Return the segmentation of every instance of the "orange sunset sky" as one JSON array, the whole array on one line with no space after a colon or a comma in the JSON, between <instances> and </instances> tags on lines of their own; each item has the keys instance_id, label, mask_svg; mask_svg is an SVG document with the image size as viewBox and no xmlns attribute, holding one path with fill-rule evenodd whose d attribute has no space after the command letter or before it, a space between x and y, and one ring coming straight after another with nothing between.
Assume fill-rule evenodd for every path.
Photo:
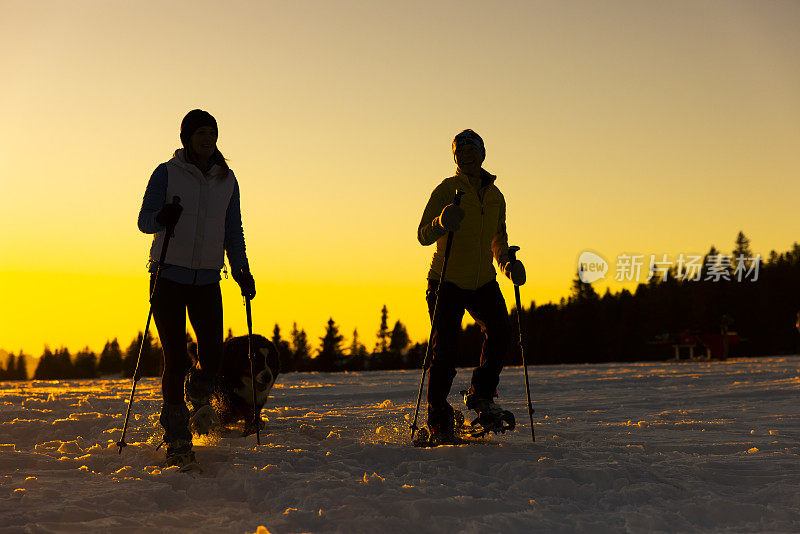
<instances>
[{"instance_id":1,"label":"orange sunset sky","mask_svg":"<svg viewBox=\"0 0 800 534\"><path fill-rule=\"evenodd\" d=\"M287 338L293 321L306 330L314 347L331 315L349 342L354 327L372 349L381 306L387 304L391 321L403 320L415 342L428 337L424 281L432 250L417 243L416 226L432 188L455 170L449 143L458 131L471 127L483 136L488 152L484 167L495 175L507 201L509 234L528 270L523 303L555 301L569 294L580 252L592 249L613 263L618 254L703 254L713 244L728 253L739 229L749 235L755 252L785 251L800 237L797 209L800 193L800 3L791 1L509 1L297 2L0 1L0 118L0 297L0 349L39 356L44 346L101 350L106 339L118 337L123 349L144 325L148 310L146 261L151 237L140 233L135 222L150 172L177 148L180 119L193 107L210 111L220 123L219 146L239 178L248 254L259 293L252 305L256 331L269 336L276 321ZM223 281L225 324L237 334L246 333L244 308L235 282ZM511 308L514 288L504 278L500 283Z\"/></svg>"}]
</instances>

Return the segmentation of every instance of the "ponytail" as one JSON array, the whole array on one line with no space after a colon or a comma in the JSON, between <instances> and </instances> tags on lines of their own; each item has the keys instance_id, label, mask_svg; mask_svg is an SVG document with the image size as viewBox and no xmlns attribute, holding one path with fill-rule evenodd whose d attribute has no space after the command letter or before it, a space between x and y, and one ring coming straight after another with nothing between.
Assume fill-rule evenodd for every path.
<instances>
[{"instance_id":1,"label":"ponytail","mask_svg":"<svg viewBox=\"0 0 800 534\"><path fill-rule=\"evenodd\" d=\"M217 148L215 152L211 157L211 161L221 167L222 171L219 175L219 178L223 180L227 178L230 172L230 169L227 163L226 159Z\"/></svg>"}]
</instances>

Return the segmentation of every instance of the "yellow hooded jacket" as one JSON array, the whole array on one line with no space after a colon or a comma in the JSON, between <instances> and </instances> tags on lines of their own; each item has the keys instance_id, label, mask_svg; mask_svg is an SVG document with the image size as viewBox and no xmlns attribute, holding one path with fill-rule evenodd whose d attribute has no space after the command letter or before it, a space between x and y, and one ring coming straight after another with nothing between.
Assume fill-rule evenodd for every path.
<instances>
[{"instance_id":1,"label":"yellow hooded jacket","mask_svg":"<svg viewBox=\"0 0 800 534\"><path fill-rule=\"evenodd\" d=\"M444 207L453 202L457 188L464 191L460 204L465 213L459 230L454 233L445 279L463 289L474 290L495 279L496 272L492 264L494 258L501 266L507 261L508 239L506 228L506 204L503 195L494 184L496 177L482 169L481 186L477 191L466 176L458 171L455 176L443 180L433 191L424 211L418 229L418 241L426 246L436 242L436 250L433 256L428 277L433 280L440 280L447 238L447 234L438 221Z\"/></svg>"}]
</instances>

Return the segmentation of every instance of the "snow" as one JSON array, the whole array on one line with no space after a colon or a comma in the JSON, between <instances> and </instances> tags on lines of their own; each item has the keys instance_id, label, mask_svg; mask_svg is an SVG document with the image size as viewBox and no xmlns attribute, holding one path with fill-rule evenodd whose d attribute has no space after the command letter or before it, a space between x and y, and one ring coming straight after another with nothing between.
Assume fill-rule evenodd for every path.
<instances>
[{"instance_id":1,"label":"snow","mask_svg":"<svg viewBox=\"0 0 800 534\"><path fill-rule=\"evenodd\" d=\"M422 449L408 447L408 418L413 416L419 371L281 375L263 415L270 418L259 448L255 436L195 439L196 452L205 472L193 475L162 467L163 450L155 451L161 436L157 421L160 402L159 379L144 379L139 383L126 447L120 456L116 451L131 381L121 380L0 382L0 532L270 532L425 533L462 532L797 532L800 528L800 431L798 357L718 361L554 366L529 368L536 411L536 444L531 443L521 367L506 369L501 378L499 403L517 414L518 431L469 445ZM452 392L466 386L470 370L460 370Z\"/></svg>"}]
</instances>

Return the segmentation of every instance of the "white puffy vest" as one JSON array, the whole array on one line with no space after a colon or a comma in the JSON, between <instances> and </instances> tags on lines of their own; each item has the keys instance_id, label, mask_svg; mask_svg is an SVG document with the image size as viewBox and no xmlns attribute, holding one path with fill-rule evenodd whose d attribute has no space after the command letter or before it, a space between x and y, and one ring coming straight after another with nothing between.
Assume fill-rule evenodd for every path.
<instances>
[{"instance_id":1,"label":"white puffy vest","mask_svg":"<svg viewBox=\"0 0 800 534\"><path fill-rule=\"evenodd\" d=\"M221 270L224 264L224 244L226 211L234 190L235 177L232 171L228 171L227 178L221 179L217 176L224 171L220 166L214 165L206 176L196 166L186 163L179 153L167 163L168 177L166 202L171 203L174 196L178 196L183 210L174 232L174 236L170 239L165 263L193 269L208 269ZM159 261L165 230L155 233L149 257L155 261Z\"/></svg>"}]
</instances>

